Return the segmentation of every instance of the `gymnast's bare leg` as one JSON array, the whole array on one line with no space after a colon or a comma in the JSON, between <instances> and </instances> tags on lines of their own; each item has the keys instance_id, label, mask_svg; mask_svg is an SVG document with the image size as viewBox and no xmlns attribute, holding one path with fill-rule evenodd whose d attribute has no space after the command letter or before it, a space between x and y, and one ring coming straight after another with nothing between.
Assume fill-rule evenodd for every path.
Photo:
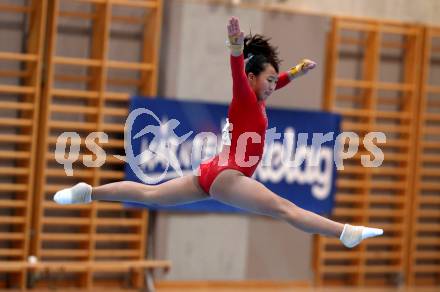
<instances>
[{"instance_id":1,"label":"gymnast's bare leg","mask_svg":"<svg viewBox=\"0 0 440 292\"><path fill-rule=\"evenodd\" d=\"M58 204L71 204L88 203L94 200L98 200L141 203L155 205L167 206L193 202L205 199L209 197L199 186L196 176L191 175L176 178L157 185L149 185L128 181L123 181L111 183L96 187L92 187L85 183L80 183L70 188L64 189L55 194L54 199Z\"/></svg>"},{"instance_id":2,"label":"gymnast's bare leg","mask_svg":"<svg viewBox=\"0 0 440 292\"><path fill-rule=\"evenodd\" d=\"M297 206L293 203L275 194L259 182L245 176L241 173L235 170L225 170L216 178L211 186L210 191L211 196L216 199L227 204L247 210L252 212L267 215L285 221L294 227L306 232L314 234L319 234L334 237L339 237L343 244L349 247L353 247L360 243L363 239L380 235L384 232L380 229L358 226L352 226L348 224L343 224L333 221L301 208Z\"/></svg>"}]
</instances>

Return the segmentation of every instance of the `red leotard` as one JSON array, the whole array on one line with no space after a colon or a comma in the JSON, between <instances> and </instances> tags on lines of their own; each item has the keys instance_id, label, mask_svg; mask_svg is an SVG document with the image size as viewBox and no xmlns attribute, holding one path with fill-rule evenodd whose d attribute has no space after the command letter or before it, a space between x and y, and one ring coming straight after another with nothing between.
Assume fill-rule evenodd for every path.
<instances>
[{"instance_id":1,"label":"red leotard","mask_svg":"<svg viewBox=\"0 0 440 292\"><path fill-rule=\"evenodd\" d=\"M199 184L204 191L209 194L210 186L221 171L228 169L233 169L239 171L250 178L256 169L262 157L264 148L265 134L268 124L264 101L259 101L255 93L249 85L245 71L243 54L237 57L231 56L230 59L233 83L233 98L229 108L228 117L233 127L230 146L224 146L221 152L214 157L201 163L200 168ZM244 133L256 133L261 137L260 141L254 140L247 138L247 143L241 145L246 145L246 149L237 149L238 138ZM280 89L290 82L288 75L285 71L279 75L276 89ZM243 161L253 165L240 166ZM249 163L250 157L252 160L253 163Z\"/></svg>"}]
</instances>

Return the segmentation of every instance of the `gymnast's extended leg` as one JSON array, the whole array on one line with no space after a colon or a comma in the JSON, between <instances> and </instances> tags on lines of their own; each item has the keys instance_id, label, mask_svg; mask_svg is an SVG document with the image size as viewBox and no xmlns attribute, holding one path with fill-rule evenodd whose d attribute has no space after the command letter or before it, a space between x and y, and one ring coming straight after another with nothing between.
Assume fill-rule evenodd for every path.
<instances>
[{"instance_id":1,"label":"gymnast's extended leg","mask_svg":"<svg viewBox=\"0 0 440 292\"><path fill-rule=\"evenodd\" d=\"M70 188L64 189L55 194L54 199L57 203L62 204L89 203L93 200L120 201L123 202L135 202L140 203L161 205L166 206L192 202L208 198L208 196L198 185L197 177L193 175L187 175L189 176L179 177L157 185L149 185L128 181L123 181L107 184L93 188L89 185L84 183L80 183Z\"/></svg>"},{"instance_id":2,"label":"gymnast's extended leg","mask_svg":"<svg viewBox=\"0 0 440 292\"><path fill-rule=\"evenodd\" d=\"M254 180L243 175L239 172L234 170L226 170L219 174L213 183L210 189L210 193L212 197L227 204L241 208L249 211L266 215L286 221L291 225L299 229L309 233L320 234L333 237L339 237L344 244L348 247L352 247L358 244L362 240L366 238L382 234L382 230L378 229L359 226L353 226L336 222L301 208L289 201L277 195L268 189L262 184Z\"/></svg>"}]
</instances>

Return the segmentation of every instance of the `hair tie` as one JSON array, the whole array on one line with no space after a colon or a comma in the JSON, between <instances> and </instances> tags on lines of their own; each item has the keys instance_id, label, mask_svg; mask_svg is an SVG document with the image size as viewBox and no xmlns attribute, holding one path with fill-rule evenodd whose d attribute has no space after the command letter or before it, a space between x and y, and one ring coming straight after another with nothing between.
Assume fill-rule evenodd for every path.
<instances>
[{"instance_id":1,"label":"hair tie","mask_svg":"<svg viewBox=\"0 0 440 292\"><path fill-rule=\"evenodd\" d=\"M245 58L245 63L248 63L252 58L253 56L254 58L254 55L250 53L249 52L249 56L246 60Z\"/></svg>"}]
</instances>

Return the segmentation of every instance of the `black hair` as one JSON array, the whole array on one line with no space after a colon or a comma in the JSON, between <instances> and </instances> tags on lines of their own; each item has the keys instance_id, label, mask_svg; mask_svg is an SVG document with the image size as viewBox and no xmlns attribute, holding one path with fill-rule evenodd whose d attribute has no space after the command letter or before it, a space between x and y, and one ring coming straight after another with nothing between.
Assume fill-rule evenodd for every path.
<instances>
[{"instance_id":1,"label":"black hair","mask_svg":"<svg viewBox=\"0 0 440 292\"><path fill-rule=\"evenodd\" d=\"M269 44L270 39L258 34L252 35L250 34L245 37L244 42L244 49L243 53L245 59L249 59L245 67L246 74L252 73L258 76L265 68L265 64L271 64L274 68L277 73L279 72L279 65L281 61L278 56L278 52L277 48Z\"/></svg>"}]
</instances>

